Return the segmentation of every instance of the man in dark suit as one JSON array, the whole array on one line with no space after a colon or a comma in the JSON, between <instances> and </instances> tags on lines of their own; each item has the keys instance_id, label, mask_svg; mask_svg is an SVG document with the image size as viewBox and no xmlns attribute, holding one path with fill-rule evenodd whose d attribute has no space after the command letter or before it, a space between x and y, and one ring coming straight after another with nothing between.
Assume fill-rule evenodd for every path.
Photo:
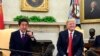
<instances>
[{"instance_id":1,"label":"man in dark suit","mask_svg":"<svg viewBox=\"0 0 100 56\"><path fill-rule=\"evenodd\" d=\"M86 13L85 17L87 18L85 19L96 19L100 18L100 9L98 5L100 4L96 4L98 3L94 0L90 3L90 10L85 12ZM86 7L86 9L87 9L87 8Z\"/></svg>"},{"instance_id":2,"label":"man in dark suit","mask_svg":"<svg viewBox=\"0 0 100 56\"><path fill-rule=\"evenodd\" d=\"M100 35L96 36L96 39L95 39L93 47L100 48Z\"/></svg>"},{"instance_id":3,"label":"man in dark suit","mask_svg":"<svg viewBox=\"0 0 100 56\"><path fill-rule=\"evenodd\" d=\"M9 45L9 49L11 49L23 51L31 52L32 50L31 49L31 45L35 45L36 41L36 40L33 35L33 32L29 31L28 29L29 23L27 19L21 19L21 21L20 19L18 23L19 27L19 30L16 31L11 33L11 36ZM11 51L11 52L10 56L31 56L33 55L29 53L19 52Z\"/></svg>"},{"instance_id":4,"label":"man in dark suit","mask_svg":"<svg viewBox=\"0 0 100 56\"><path fill-rule=\"evenodd\" d=\"M96 37L96 38L92 47L87 51L86 55L89 56L100 56L100 35L99 35L97 36Z\"/></svg>"},{"instance_id":5,"label":"man in dark suit","mask_svg":"<svg viewBox=\"0 0 100 56\"><path fill-rule=\"evenodd\" d=\"M57 48L58 52L57 56L82 56L83 48L84 43L83 42L83 37L82 33L79 32L75 30L76 24L75 19L68 19L67 24L66 23L67 29L65 30L60 32L59 35L57 43Z\"/></svg>"}]
</instances>

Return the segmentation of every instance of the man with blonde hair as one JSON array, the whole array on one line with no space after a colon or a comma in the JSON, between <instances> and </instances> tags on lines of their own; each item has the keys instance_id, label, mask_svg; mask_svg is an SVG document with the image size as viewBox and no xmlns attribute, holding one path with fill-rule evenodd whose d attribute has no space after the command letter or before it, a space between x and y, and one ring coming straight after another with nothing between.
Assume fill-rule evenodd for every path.
<instances>
[{"instance_id":1,"label":"man with blonde hair","mask_svg":"<svg viewBox=\"0 0 100 56\"><path fill-rule=\"evenodd\" d=\"M76 24L76 22L74 18L70 19L68 19L66 25L66 30L60 32L59 35L57 43L57 48L58 52L57 56L82 56L83 48L83 44L84 46L83 41L83 37L82 33L79 32L75 30Z\"/></svg>"}]
</instances>

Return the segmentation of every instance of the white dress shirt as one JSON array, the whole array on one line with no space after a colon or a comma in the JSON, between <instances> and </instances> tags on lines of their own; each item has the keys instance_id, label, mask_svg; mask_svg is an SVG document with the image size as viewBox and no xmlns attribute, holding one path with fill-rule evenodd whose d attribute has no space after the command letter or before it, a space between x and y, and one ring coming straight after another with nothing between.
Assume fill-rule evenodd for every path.
<instances>
[{"instance_id":1,"label":"white dress shirt","mask_svg":"<svg viewBox=\"0 0 100 56\"><path fill-rule=\"evenodd\" d=\"M20 35L22 39L22 34L24 34L25 36L26 32L23 33L20 29ZM32 41L34 41L34 38L31 38Z\"/></svg>"}]
</instances>

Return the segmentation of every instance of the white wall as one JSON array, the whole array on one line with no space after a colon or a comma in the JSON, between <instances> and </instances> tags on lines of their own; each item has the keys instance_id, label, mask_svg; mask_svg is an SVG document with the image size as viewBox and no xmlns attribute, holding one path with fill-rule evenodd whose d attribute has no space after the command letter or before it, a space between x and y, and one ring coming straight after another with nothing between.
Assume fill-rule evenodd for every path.
<instances>
[{"instance_id":1,"label":"white wall","mask_svg":"<svg viewBox=\"0 0 100 56\"><path fill-rule=\"evenodd\" d=\"M54 16L56 18L57 22L65 22L66 21L68 16L67 17L68 11L69 1L71 0L48 0L49 6L49 11L44 13L40 12L21 12L20 8L21 0L2 0L3 2L3 6L4 16L4 20L7 21L12 21L15 16L20 15L25 15L30 16L35 15L43 17L44 16L49 16L47 15L52 16Z\"/></svg>"},{"instance_id":2,"label":"white wall","mask_svg":"<svg viewBox=\"0 0 100 56\"><path fill-rule=\"evenodd\" d=\"M95 31L95 36L98 35L100 35L100 23L92 24L94 23L90 24L82 24L82 29L84 29L84 37L85 39L89 39L90 35L89 34L89 30L90 28L94 28L96 32Z\"/></svg>"}]
</instances>

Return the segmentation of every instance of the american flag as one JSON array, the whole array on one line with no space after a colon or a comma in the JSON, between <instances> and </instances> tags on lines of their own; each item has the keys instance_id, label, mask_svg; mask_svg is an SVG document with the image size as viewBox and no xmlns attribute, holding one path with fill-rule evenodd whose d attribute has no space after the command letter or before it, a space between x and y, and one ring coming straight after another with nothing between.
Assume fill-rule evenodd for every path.
<instances>
[{"instance_id":1,"label":"american flag","mask_svg":"<svg viewBox=\"0 0 100 56\"><path fill-rule=\"evenodd\" d=\"M79 5L80 7L79 0L71 0L70 3L69 14L69 18L68 16L69 20L71 18L75 18L76 20L77 25L80 27L80 10Z\"/></svg>"}]
</instances>

